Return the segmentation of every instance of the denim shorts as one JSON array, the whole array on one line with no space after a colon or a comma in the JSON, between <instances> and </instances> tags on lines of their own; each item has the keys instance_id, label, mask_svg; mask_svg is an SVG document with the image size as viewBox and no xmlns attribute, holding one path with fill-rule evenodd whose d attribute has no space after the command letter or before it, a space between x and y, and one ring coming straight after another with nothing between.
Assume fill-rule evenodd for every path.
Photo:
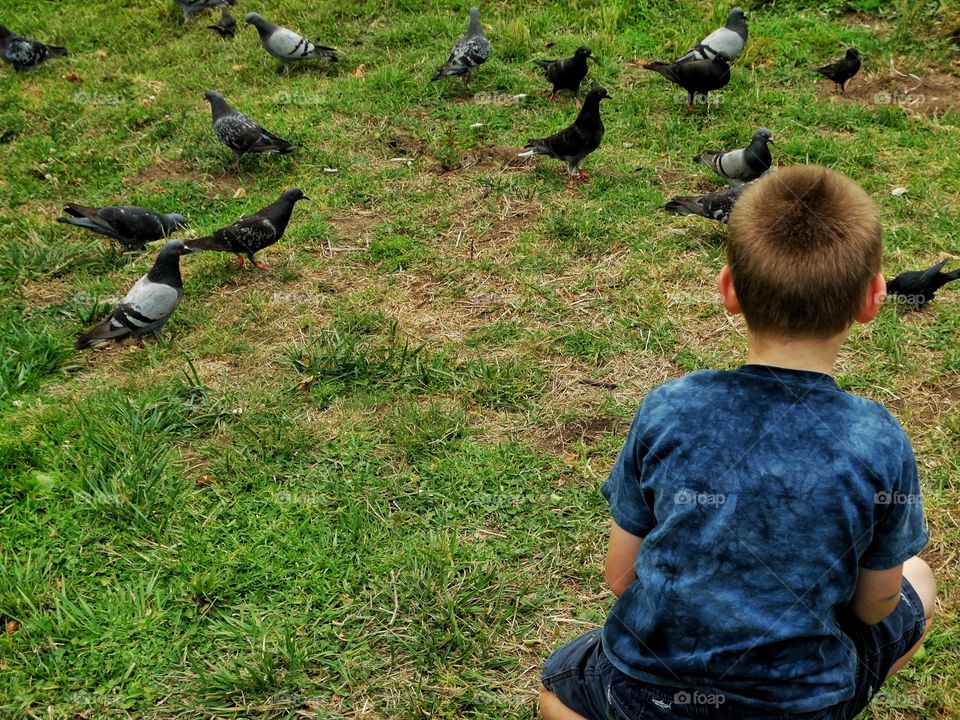
<instances>
[{"instance_id":1,"label":"denim shorts","mask_svg":"<svg viewBox=\"0 0 960 720\"><path fill-rule=\"evenodd\" d=\"M542 683L569 708L591 720L853 720L878 692L890 668L922 637L925 626L924 611L919 597L905 577L902 582L901 599L893 613L877 625L869 626L853 619L844 623L843 630L853 641L858 657L856 687L852 697L833 706L812 712L798 713L766 712L749 708L735 708L718 696L713 703L708 695L693 703L688 699L701 692L645 683L627 676L611 664L602 648L602 628L595 629L556 650L545 662Z\"/></svg>"}]
</instances>

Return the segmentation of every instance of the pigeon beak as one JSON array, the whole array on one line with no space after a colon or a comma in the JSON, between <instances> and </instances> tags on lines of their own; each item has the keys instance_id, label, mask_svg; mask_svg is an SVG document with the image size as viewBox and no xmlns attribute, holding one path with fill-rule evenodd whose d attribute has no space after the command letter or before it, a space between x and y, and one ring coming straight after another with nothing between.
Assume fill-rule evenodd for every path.
<instances>
[{"instance_id":1,"label":"pigeon beak","mask_svg":"<svg viewBox=\"0 0 960 720\"><path fill-rule=\"evenodd\" d=\"M311 198L305 195L303 195L301 199L302 200L310 200Z\"/></svg>"}]
</instances>

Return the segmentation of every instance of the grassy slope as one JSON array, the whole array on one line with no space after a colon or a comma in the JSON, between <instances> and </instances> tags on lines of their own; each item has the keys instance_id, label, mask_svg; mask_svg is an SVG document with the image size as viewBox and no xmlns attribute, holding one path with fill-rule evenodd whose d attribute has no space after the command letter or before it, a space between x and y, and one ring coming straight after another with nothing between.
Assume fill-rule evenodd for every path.
<instances>
[{"instance_id":1,"label":"grassy slope","mask_svg":"<svg viewBox=\"0 0 960 720\"><path fill-rule=\"evenodd\" d=\"M1 0L2 20L24 34L69 45L72 55L25 77L0 70L0 228L0 470L0 614L20 627L0 640L0 713L42 717L188 716L292 717L298 709L322 717L532 717L539 667L551 647L603 618L610 599L599 579L605 509L597 488L647 387L695 368L735 365L743 350L742 323L726 319L714 299L713 279L722 262L724 229L699 219L663 215L664 198L717 186L689 157L700 149L741 144L760 125L772 128L779 163L820 162L850 174L876 198L886 220L887 268L891 273L957 253L960 119L836 101L803 69L855 43L869 60L862 82L896 69L918 73L951 60L942 42L892 37L893 25L774 4L751 11L751 43L712 115L687 116L671 88L629 61L674 55L721 21L727 8L694 3L500 3L481 12L495 51L471 87L425 81L465 24L465 6L274 1L259 11L341 49L345 62L334 72L303 68L281 78L249 29L225 43L203 28L205 16L184 28L168 0L64 3ZM840 361L841 384L886 403L903 421L918 451L942 599L942 616L922 658L900 676L874 715L949 718L959 713L955 570L960 434L960 297L948 290L923 314L899 317L891 307L870 327L857 328ZM184 259L185 300L168 327L170 342L77 355L70 344L153 260L120 257L109 243L51 222L64 201L137 203L187 213L198 236L264 204L295 184L314 199L297 207L287 238L263 254L268 272L235 271L230 257L208 254ZM572 50L585 41L600 59L591 76L609 89L606 144L585 163L594 178L568 190L557 162L509 160L527 137L550 133L571 119L570 103L549 104L528 59ZM211 87L303 150L291 158L249 158L237 175L227 170L229 152L212 139L203 91ZM519 106L475 101L488 101L529 93Z\"/></svg>"}]
</instances>

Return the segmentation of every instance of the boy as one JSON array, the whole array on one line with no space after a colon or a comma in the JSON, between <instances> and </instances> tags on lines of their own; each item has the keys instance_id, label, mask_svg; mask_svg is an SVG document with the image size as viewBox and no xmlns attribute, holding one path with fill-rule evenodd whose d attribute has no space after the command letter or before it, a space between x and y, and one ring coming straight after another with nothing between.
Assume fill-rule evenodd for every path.
<instances>
[{"instance_id":1,"label":"boy","mask_svg":"<svg viewBox=\"0 0 960 720\"><path fill-rule=\"evenodd\" d=\"M835 720L855 718L887 679L916 652L931 624L936 589L930 568L916 556L927 541L912 448L899 423L878 404L840 391L829 374L853 322L871 322L882 305L886 288L880 271L882 246L879 213L869 197L849 179L822 167L783 168L762 178L738 200L730 219L727 261L718 280L724 308L745 315L748 332L747 364L734 371L701 371L652 389L637 413L625 445L602 489L612 516L605 577L617 599L604 626L558 649L545 663L540 709L546 720L585 718L721 718Z\"/></svg>"}]
</instances>

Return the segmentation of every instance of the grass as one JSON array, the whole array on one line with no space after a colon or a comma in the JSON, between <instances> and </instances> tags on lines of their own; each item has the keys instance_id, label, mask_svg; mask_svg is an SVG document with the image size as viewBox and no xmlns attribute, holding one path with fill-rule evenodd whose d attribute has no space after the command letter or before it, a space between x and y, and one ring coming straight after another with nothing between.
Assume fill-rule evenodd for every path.
<instances>
[{"instance_id":1,"label":"grass","mask_svg":"<svg viewBox=\"0 0 960 720\"><path fill-rule=\"evenodd\" d=\"M725 229L704 220L664 215L665 198L717 188L716 180L689 160L698 150L744 144L759 125L772 128L778 163L820 162L846 173L866 188L884 213L887 276L959 254L960 114L922 102L872 102L873 92L910 88L890 72L946 75L956 58L945 36L947 6L914 2L749 3L751 40L711 112L687 116L675 90L634 62L677 55L724 19L727 5L697 2L497 3L480 9L494 52L471 85L426 81L465 26L466 7L447 3L271 4L269 16L341 50L338 68L299 68L282 77L249 28L225 42L204 29L205 15L183 27L174 3L1 1L16 31L70 47L71 55L23 76L0 70L0 291L0 620L0 717L259 718L328 717L534 718L540 666L553 647L603 619L612 599L600 580L607 508L597 491L647 388L693 369L738 365L744 349L743 323L726 317L715 300L714 279L723 261ZM948 286L922 314L903 315L887 307L875 323L856 329L837 366L841 386L884 402L904 423L919 459L932 541L926 553L940 580L940 617L922 655L897 677L864 717L946 719L960 714L956 557L960 466L960 295ZM186 294L162 342L78 354L72 344L151 265L153 253L123 257L109 241L52 222L64 203L133 203L186 214L196 238L266 204L292 185L306 190L282 242L263 253L270 271L236 270L231 257L206 254L183 259ZM571 102L551 103L530 58L569 53L585 42L598 58L589 80L609 88L604 146L584 163L592 180L570 190L558 162L515 160L527 137L553 132L573 118ZM214 140L203 92L213 88L301 150L291 157L249 157L233 172L230 153ZM805 69L839 55L852 43L862 50L866 65L844 101Z\"/></svg>"}]
</instances>

